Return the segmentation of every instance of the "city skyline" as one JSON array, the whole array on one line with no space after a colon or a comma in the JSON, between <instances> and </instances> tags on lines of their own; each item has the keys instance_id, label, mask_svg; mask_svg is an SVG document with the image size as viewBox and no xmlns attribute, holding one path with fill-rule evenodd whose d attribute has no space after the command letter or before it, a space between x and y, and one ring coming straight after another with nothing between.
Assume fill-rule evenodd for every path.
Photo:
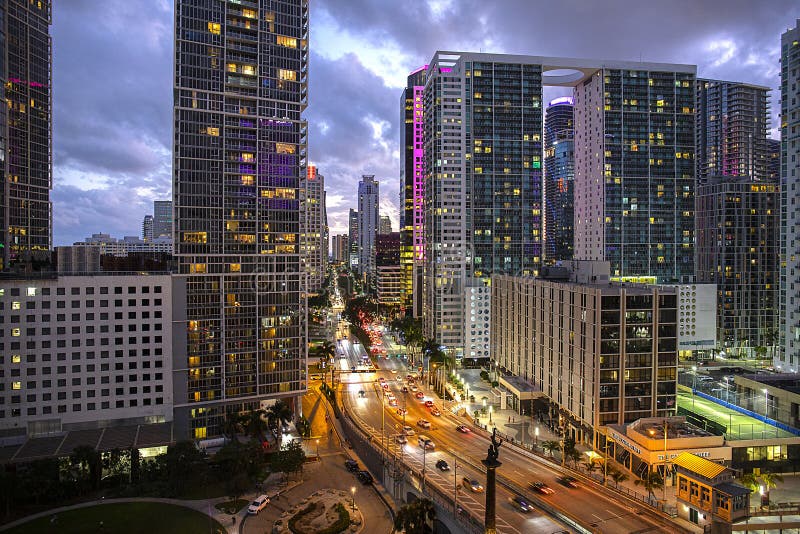
<instances>
[{"instance_id":1,"label":"city skyline","mask_svg":"<svg viewBox=\"0 0 800 534\"><path fill-rule=\"evenodd\" d=\"M611 57L622 60L664 61L697 64L698 76L770 86L770 137L777 137L780 34L793 24L790 2L771 3L756 10L747 2L726 2L724 11L708 5L705 9L715 17L705 17L676 5L667 18L648 8L626 12L625 22L616 20L613 5L593 8L554 19L534 37L517 25L521 11L538 11L519 2L502 2L498 6L436 1L414 6L383 6L375 2L330 2L314 4L310 13L316 29L313 35L311 91L317 94L360 94L351 106L338 106L334 99L316 98L309 108L310 158L328 178L330 227L333 234L346 232L348 211L361 174L374 174L381 185L381 202L394 227L399 227L398 191L400 171L397 101L410 71L426 63L435 48L578 57ZM96 16L90 3L62 3L53 7L54 84L61 88L54 96L54 162L53 181L54 245L68 244L100 230L115 235L139 235L142 219L155 199L170 198L171 170L169 108L171 102L172 2L163 1L144 9L135 2L121 3L104 23L76 38L74 31ZM599 34L579 31L589 24L605 24L618 39L591 41ZM134 14L143 19L144 33L126 28L125 21ZM411 20L431 20L430 31L411 29ZM482 21L467 35L457 29L471 20ZM658 15L660 24L648 28L646 21ZM569 20L570 38L563 38ZM83 60L93 56L92 68Z\"/></svg>"}]
</instances>

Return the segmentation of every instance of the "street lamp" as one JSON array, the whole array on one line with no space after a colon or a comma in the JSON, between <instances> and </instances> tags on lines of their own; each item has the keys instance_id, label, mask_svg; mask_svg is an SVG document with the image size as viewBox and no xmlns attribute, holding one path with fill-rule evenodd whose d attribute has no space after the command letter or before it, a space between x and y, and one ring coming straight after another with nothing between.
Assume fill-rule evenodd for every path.
<instances>
[{"instance_id":1,"label":"street lamp","mask_svg":"<svg viewBox=\"0 0 800 534\"><path fill-rule=\"evenodd\" d=\"M535 451L537 444L538 446L539 429L538 424L535 429L535 434L534 449Z\"/></svg>"},{"instance_id":2,"label":"street lamp","mask_svg":"<svg viewBox=\"0 0 800 534\"><path fill-rule=\"evenodd\" d=\"M692 398L693 409L694 409L695 403L696 377L697 379L697 368L696 366L692 366L693 376Z\"/></svg>"},{"instance_id":3,"label":"street lamp","mask_svg":"<svg viewBox=\"0 0 800 534\"><path fill-rule=\"evenodd\" d=\"M319 439L316 439L316 453L318 459L319 457Z\"/></svg>"},{"instance_id":4,"label":"street lamp","mask_svg":"<svg viewBox=\"0 0 800 534\"><path fill-rule=\"evenodd\" d=\"M426 467L426 460L427 446L423 446L423 460L422 481L422 490L424 493L425 489Z\"/></svg>"},{"instance_id":5,"label":"street lamp","mask_svg":"<svg viewBox=\"0 0 800 534\"><path fill-rule=\"evenodd\" d=\"M489 406L489 423L492 424L492 420L493 406Z\"/></svg>"},{"instance_id":6,"label":"street lamp","mask_svg":"<svg viewBox=\"0 0 800 534\"><path fill-rule=\"evenodd\" d=\"M730 403L730 386L729 381L730 377L727 376L723 377L723 378L725 382L726 396L726 402Z\"/></svg>"},{"instance_id":7,"label":"street lamp","mask_svg":"<svg viewBox=\"0 0 800 534\"><path fill-rule=\"evenodd\" d=\"M354 512L355 508L355 503L354 498L356 490L356 489L355 486L351 487L352 501L352 509Z\"/></svg>"}]
</instances>

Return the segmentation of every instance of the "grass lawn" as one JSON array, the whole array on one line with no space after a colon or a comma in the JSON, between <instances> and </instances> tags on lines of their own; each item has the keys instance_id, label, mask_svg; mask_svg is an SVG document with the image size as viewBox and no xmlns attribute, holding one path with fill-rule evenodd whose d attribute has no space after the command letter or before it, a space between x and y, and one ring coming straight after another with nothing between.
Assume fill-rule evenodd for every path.
<instances>
[{"instance_id":1,"label":"grass lawn","mask_svg":"<svg viewBox=\"0 0 800 534\"><path fill-rule=\"evenodd\" d=\"M6 531L11 534L40 534L50 533L71 534L94 533L135 534L151 534L155 532L185 533L189 534L201 532L215 533L224 533L225 529L215 520L199 512L187 508L161 503L142 502L99 505L60 513L56 522L51 523L51 516L45 516Z\"/></svg>"},{"instance_id":2,"label":"grass lawn","mask_svg":"<svg viewBox=\"0 0 800 534\"><path fill-rule=\"evenodd\" d=\"M215 505L215 508L220 511L232 515L236 513L249 503L249 501L245 499L237 499L237 500L222 502Z\"/></svg>"}]
</instances>

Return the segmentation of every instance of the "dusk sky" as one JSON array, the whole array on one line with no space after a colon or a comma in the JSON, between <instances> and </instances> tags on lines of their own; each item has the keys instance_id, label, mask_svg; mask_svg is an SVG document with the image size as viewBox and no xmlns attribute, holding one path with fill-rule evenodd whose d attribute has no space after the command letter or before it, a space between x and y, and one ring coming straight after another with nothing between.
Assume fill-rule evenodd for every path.
<instances>
[{"instance_id":1,"label":"dusk sky","mask_svg":"<svg viewBox=\"0 0 800 534\"><path fill-rule=\"evenodd\" d=\"M778 138L780 35L800 17L797 0L683 0L670 2L571 0L544 2L529 0L311 0L309 143L311 160L326 178L330 235L346 232L348 208L354 207L358 180L362 174L375 174L381 185L381 209L398 227L399 141L400 94L408 72L428 62L437 49L696 64L699 77L748 82L771 87L772 137ZM53 2L54 156L53 181L54 245L70 244L98 231L116 236L140 235L143 215L152 212L152 200L171 199L173 4L172 0L108 0L100 6L96 0L68 0Z\"/></svg>"}]
</instances>

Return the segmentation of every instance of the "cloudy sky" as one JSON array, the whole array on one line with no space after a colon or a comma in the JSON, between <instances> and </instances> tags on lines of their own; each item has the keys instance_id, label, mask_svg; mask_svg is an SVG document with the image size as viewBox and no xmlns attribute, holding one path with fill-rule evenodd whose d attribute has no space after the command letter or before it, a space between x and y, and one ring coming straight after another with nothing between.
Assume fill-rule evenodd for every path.
<instances>
[{"instance_id":1,"label":"cloudy sky","mask_svg":"<svg viewBox=\"0 0 800 534\"><path fill-rule=\"evenodd\" d=\"M435 50L460 50L697 64L699 76L760 84L774 88L771 96L773 137L777 137L780 34L793 25L800 14L795 0L679 0L667 2L574 0L311 0L310 143L311 159L326 178L331 234L343 233L361 174L375 174L381 183L381 211L391 217L397 230L400 93L408 72L428 62ZM152 199L170 199L173 36L173 0L106 0L100 9L96 0L55 1L52 28L54 63L54 245L68 244L100 231L116 236L140 234L142 216L152 211Z\"/></svg>"}]
</instances>

